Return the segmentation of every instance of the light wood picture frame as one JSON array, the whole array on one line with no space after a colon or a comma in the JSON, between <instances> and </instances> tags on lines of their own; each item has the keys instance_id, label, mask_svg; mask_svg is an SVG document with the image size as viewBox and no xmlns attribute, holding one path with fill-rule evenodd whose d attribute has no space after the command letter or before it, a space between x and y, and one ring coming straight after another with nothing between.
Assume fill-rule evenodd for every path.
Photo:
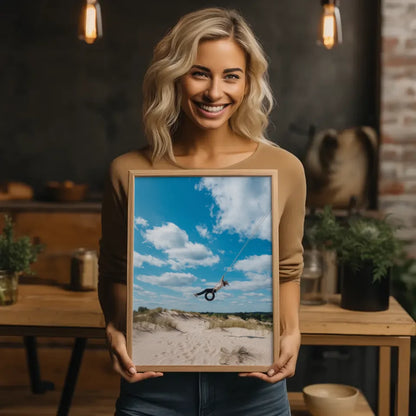
<instances>
[{"instance_id":1,"label":"light wood picture frame","mask_svg":"<svg viewBox=\"0 0 416 416\"><path fill-rule=\"evenodd\" d=\"M179 170L129 170L128 220L127 349L138 371L211 371L236 372L265 371L277 360L279 353L279 272L277 204L277 170L217 169Z\"/></svg>"}]
</instances>

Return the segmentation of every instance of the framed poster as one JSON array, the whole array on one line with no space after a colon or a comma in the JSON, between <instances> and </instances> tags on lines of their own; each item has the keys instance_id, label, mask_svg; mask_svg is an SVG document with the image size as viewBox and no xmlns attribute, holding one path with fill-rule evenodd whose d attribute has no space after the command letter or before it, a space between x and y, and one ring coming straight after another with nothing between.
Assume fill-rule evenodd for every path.
<instances>
[{"instance_id":1,"label":"framed poster","mask_svg":"<svg viewBox=\"0 0 416 416\"><path fill-rule=\"evenodd\" d=\"M273 170L179 170L129 171L127 344L129 353L138 371L266 371L277 358L279 352L278 277L277 172Z\"/></svg>"}]
</instances>

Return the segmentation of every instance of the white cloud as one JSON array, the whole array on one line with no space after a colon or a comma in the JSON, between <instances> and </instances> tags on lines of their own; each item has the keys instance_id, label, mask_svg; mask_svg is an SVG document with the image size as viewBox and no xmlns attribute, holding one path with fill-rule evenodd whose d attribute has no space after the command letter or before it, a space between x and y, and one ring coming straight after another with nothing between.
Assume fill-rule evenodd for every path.
<instances>
[{"instance_id":1,"label":"white cloud","mask_svg":"<svg viewBox=\"0 0 416 416\"><path fill-rule=\"evenodd\" d=\"M189 239L187 233L173 223L169 222L159 227L154 227L145 231L143 235L146 240L151 243L158 249L164 250L173 248L178 247L183 247Z\"/></svg>"},{"instance_id":2,"label":"white cloud","mask_svg":"<svg viewBox=\"0 0 416 416\"><path fill-rule=\"evenodd\" d=\"M190 298L194 299L194 297L193 295L198 292L201 291L201 287L191 286L185 286L181 287L174 288L172 289L181 292L184 298Z\"/></svg>"},{"instance_id":3,"label":"white cloud","mask_svg":"<svg viewBox=\"0 0 416 416\"><path fill-rule=\"evenodd\" d=\"M137 229L139 225L140 226L147 227L148 223L144 218L140 217L136 217L134 220L135 229L136 227Z\"/></svg>"},{"instance_id":4,"label":"white cloud","mask_svg":"<svg viewBox=\"0 0 416 416\"><path fill-rule=\"evenodd\" d=\"M156 297L159 295L155 292L151 292L153 291L146 290L142 287L138 285L134 284L133 287L135 292L135 296L136 300L139 299L147 298L152 297Z\"/></svg>"},{"instance_id":5,"label":"white cloud","mask_svg":"<svg viewBox=\"0 0 416 416\"><path fill-rule=\"evenodd\" d=\"M143 236L147 242L150 242L156 248L167 254L169 258L168 262L171 266L173 270L190 267L210 266L219 262L219 256L213 254L211 250L199 243L194 243L189 240L188 234L173 223L170 222L158 227L154 227L143 232Z\"/></svg>"},{"instance_id":6,"label":"white cloud","mask_svg":"<svg viewBox=\"0 0 416 416\"><path fill-rule=\"evenodd\" d=\"M169 287L185 286L190 284L197 280L197 279L193 274L189 273L184 273L166 272L159 276L153 275L137 275L136 279L140 281L154 285Z\"/></svg>"},{"instance_id":7,"label":"white cloud","mask_svg":"<svg viewBox=\"0 0 416 416\"><path fill-rule=\"evenodd\" d=\"M253 292L257 290L267 289L271 289L271 280L270 275L257 273L247 272L246 275L249 280L241 281L230 281L230 288L234 290L234 289L239 290L246 292Z\"/></svg>"},{"instance_id":8,"label":"white cloud","mask_svg":"<svg viewBox=\"0 0 416 416\"><path fill-rule=\"evenodd\" d=\"M134 267L142 268L144 262L154 266L160 267L165 264L166 264L166 262L155 257L150 255L143 255L137 252L134 252L133 259Z\"/></svg>"},{"instance_id":9,"label":"white cloud","mask_svg":"<svg viewBox=\"0 0 416 416\"><path fill-rule=\"evenodd\" d=\"M216 223L214 231L219 233L227 231L238 234L242 238L257 237L266 240L271 240L271 215L270 182L261 177L203 177L196 188L201 191L206 190L211 193L217 206L212 212L216 219Z\"/></svg>"},{"instance_id":10,"label":"white cloud","mask_svg":"<svg viewBox=\"0 0 416 416\"><path fill-rule=\"evenodd\" d=\"M270 280L268 279L263 280L265 281L236 281L232 282L231 286L231 289L235 289L243 291L251 291L270 288Z\"/></svg>"},{"instance_id":11,"label":"white cloud","mask_svg":"<svg viewBox=\"0 0 416 416\"><path fill-rule=\"evenodd\" d=\"M234 264L234 269L245 272L267 273L271 273L272 265L272 255L254 255L238 261Z\"/></svg>"},{"instance_id":12,"label":"white cloud","mask_svg":"<svg viewBox=\"0 0 416 416\"><path fill-rule=\"evenodd\" d=\"M208 238L210 237L209 232L207 227L203 225L198 225L197 224L196 229L202 238Z\"/></svg>"},{"instance_id":13,"label":"white cloud","mask_svg":"<svg viewBox=\"0 0 416 416\"><path fill-rule=\"evenodd\" d=\"M199 243L195 243L187 242L184 247L174 248L166 250L166 252L170 259L169 263L170 263L173 269L177 269L185 267L189 267L210 266L219 262L219 256L214 254L206 247Z\"/></svg>"},{"instance_id":14,"label":"white cloud","mask_svg":"<svg viewBox=\"0 0 416 416\"><path fill-rule=\"evenodd\" d=\"M162 294L158 296L162 299L164 299L178 302L178 296L176 295L172 295Z\"/></svg>"}]
</instances>

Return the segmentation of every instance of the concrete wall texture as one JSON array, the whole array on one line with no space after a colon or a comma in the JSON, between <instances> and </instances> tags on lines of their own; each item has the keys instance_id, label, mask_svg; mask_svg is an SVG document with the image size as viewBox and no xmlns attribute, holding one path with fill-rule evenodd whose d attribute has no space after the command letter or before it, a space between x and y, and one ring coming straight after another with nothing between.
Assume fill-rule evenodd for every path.
<instances>
[{"instance_id":1,"label":"concrete wall texture","mask_svg":"<svg viewBox=\"0 0 416 416\"><path fill-rule=\"evenodd\" d=\"M392 214L401 221L402 227L399 231L401 237L409 241L409 253L412 257L416 257L416 0L382 0L382 9L381 106L381 138L380 161L379 200L380 209Z\"/></svg>"}]
</instances>

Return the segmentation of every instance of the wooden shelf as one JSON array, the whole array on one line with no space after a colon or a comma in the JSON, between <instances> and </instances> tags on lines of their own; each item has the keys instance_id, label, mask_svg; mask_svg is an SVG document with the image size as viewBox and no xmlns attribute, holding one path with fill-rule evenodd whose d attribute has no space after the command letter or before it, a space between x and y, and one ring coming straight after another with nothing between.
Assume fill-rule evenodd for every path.
<instances>
[{"instance_id":1,"label":"wooden shelf","mask_svg":"<svg viewBox=\"0 0 416 416\"><path fill-rule=\"evenodd\" d=\"M85 212L94 212L101 213L101 202L97 201L62 202L42 201L29 200L21 201L0 201L0 212L9 211L14 213L19 212Z\"/></svg>"},{"instance_id":2,"label":"wooden shelf","mask_svg":"<svg viewBox=\"0 0 416 416\"><path fill-rule=\"evenodd\" d=\"M292 414L292 416L311 416L311 413L307 409L303 399L303 394L300 392L290 392L288 393ZM351 416L375 416L374 412L371 409L364 395L360 392L358 399L357 405L355 411Z\"/></svg>"}]
</instances>

